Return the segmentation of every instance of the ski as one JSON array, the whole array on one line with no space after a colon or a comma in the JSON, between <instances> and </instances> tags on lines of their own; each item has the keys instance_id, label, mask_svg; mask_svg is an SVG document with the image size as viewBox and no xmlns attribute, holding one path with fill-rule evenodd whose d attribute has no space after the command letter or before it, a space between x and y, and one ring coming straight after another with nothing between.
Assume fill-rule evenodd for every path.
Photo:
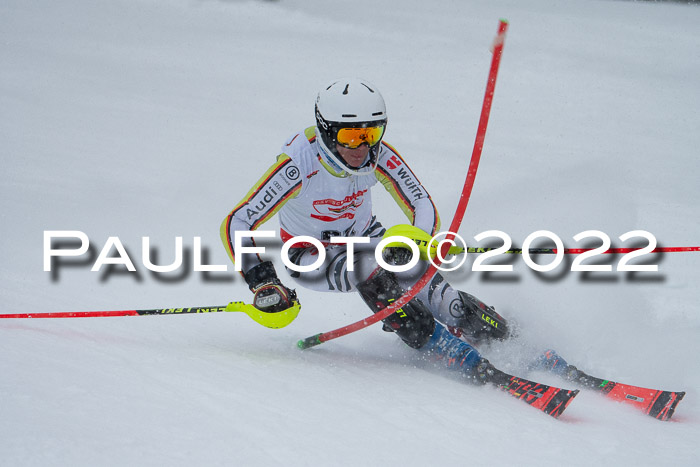
<instances>
[{"instance_id":1,"label":"ski","mask_svg":"<svg viewBox=\"0 0 700 467\"><path fill-rule=\"evenodd\" d=\"M666 391L646 388L620 383L591 376L569 364L567 371L571 371L571 376L567 376L568 380L578 383L583 387L597 391L610 399L629 404L641 410L645 413L659 420L664 421L668 420L672 417L679 402L683 399L685 392Z\"/></svg>"},{"instance_id":2,"label":"ski","mask_svg":"<svg viewBox=\"0 0 700 467\"><path fill-rule=\"evenodd\" d=\"M617 382L592 376L578 369L575 365L570 365L552 350L547 350L538 360L532 369L541 369L548 370L584 388L596 391L610 399L628 404L661 421L667 421L672 417L678 404L685 396L685 392L666 391L641 387Z\"/></svg>"},{"instance_id":3,"label":"ski","mask_svg":"<svg viewBox=\"0 0 700 467\"><path fill-rule=\"evenodd\" d=\"M560 416L580 391L578 390L568 390L539 383L508 374L495 368L490 368L487 372L487 376L486 381L498 387L511 395L537 409L555 418Z\"/></svg>"}]
</instances>

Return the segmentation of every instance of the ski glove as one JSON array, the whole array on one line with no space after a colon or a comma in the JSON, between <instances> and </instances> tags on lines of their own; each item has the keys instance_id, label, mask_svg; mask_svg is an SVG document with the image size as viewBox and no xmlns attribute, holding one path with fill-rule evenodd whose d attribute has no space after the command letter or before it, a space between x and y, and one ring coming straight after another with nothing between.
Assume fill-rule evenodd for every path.
<instances>
[{"instance_id":1,"label":"ski glove","mask_svg":"<svg viewBox=\"0 0 700 467\"><path fill-rule=\"evenodd\" d=\"M244 277L250 289L254 294L253 305L258 309L264 312L273 313L283 311L289 308L293 305L297 298L295 290L290 289L284 286L280 281L277 276L273 263L269 261L265 261L255 266L246 272Z\"/></svg>"}]
</instances>

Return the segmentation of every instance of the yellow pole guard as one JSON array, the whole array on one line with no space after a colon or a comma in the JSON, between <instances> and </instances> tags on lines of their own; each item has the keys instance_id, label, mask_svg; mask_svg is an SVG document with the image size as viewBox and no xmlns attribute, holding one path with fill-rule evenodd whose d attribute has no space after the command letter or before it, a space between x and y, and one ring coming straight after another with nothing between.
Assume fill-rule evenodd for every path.
<instances>
[{"instance_id":1,"label":"yellow pole guard","mask_svg":"<svg viewBox=\"0 0 700 467\"><path fill-rule=\"evenodd\" d=\"M278 312L264 312L258 309L253 305L239 301L229 303L226 308L226 312L242 312L246 314L252 319L258 323L268 328L277 329L285 327L291 323L299 314L301 306L299 302L295 301L291 307Z\"/></svg>"},{"instance_id":2,"label":"yellow pole guard","mask_svg":"<svg viewBox=\"0 0 700 467\"><path fill-rule=\"evenodd\" d=\"M437 242L430 243L432 236L419 228L409 224L400 224L390 227L382 237L385 238L392 236L402 236L414 241L420 250L420 260L428 260L428 246L430 246L430 257L434 259L437 255ZM464 248L456 246L451 246L447 254L454 255L460 254L464 252ZM402 242L391 242L385 247L399 247L408 248Z\"/></svg>"}]
</instances>

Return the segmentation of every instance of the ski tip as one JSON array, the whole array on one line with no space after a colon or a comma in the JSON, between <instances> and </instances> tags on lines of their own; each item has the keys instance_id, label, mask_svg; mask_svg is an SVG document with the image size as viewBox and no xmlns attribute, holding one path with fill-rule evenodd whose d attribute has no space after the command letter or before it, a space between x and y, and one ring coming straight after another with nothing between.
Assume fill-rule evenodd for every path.
<instances>
[{"instance_id":1,"label":"ski tip","mask_svg":"<svg viewBox=\"0 0 700 467\"><path fill-rule=\"evenodd\" d=\"M647 415L651 416L660 421L667 421L673 416L678 405L685 395L685 392L659 391L651 390L644 391L651 391L649 402L646 402L645 405L633 404L644 411ZM631 396L626 394L625 399L621 402L627 402L631 401L638 402L645 402L644 398L635 396Z\"/></svg>"},{"instance_id":2,"label":"ski tip","mask_svg":"<svg viewBox=\"0 0 700 467\"><path fill-rule=\"evenodd\" d=\"M651 408L648 414L661 421L667 421L671 419L680 401L682 400L686 393L684 392L664 392L659 400Z\"/></svg>"},{"instance_id":3,"label":"ski tip","mask_svg":"<svg viewBox=\"0 0 700 467\"><path fill-rule=\"evenodd\" d=\"M577 395L578 395L580 391L579 389L571 390L559 389L551 400L551 402L542 408L544 412L556 419L558 419Z\"/></svg>"}]
</instances>

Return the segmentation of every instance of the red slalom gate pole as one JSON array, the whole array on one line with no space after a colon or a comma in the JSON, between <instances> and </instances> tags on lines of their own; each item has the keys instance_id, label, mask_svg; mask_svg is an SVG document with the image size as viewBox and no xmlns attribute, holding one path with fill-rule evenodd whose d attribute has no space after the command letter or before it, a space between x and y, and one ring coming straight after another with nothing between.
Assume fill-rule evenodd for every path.
<instances>
[{"instance_id":1,"label":"red slalom gate pole","mask_svg":"<svg viewBox=\"0 0 700 467\"><path fill-rule=\"evenodd\" d=\"M700 252L700 247L658 247L648 252L648 254L657 253L682 252ZM612 254L629 253L640 250L643 248L612 248L600 253L602 254ZM529 248L529 254L558 254L558 248ZM483 253L497 249L497 247L468 247L466 250L467 253ZM565 248L563 254L581 254L594 250L593 248ZM504 251L503 254L522 254L524 250L517 248Z\"/></svg>"},{"instance_id":2,"label":"red slalom gate pole","mask_svg":"<svg viewBox=\"0 0 700 467\"><path fill-rule=\"evenodd\" d=\"M681 252L685 252L700 251L700 247L660 247L649 251L649 254L654 253ZM642 248L611 248L601 253L604 254L629 253L640 250ZM572 248L563 250L565 254L580 254L593 250L590 248ZM552 253L558 253L557 249L552 249Z\"/></svg>"},{"instance_id":3,"label":"red slalom gate pole","mask_svg":"<svg viewBox=\"0 0 700 467\"><path fill-rule=\"evenodd\" d=\"M497 35L493 45L493 55L477 133L468 171L457 208L448 232L457 232L462 221L473 187L482 151L495 88L496 80L508 25L506 20L501 19ZM387 307L364 319L338 329L308 337L297 342L297 346L302 349L306 349L359 330L381 321L409 302L432 278L440 264L440 260L436 258L436 264L432 264L420 279L400 298ZM440 258L446 257L450 245L446 242L442 245ZM448 234L447 239L452 240L455 235Z\"/></svg>"}]
</instances>

